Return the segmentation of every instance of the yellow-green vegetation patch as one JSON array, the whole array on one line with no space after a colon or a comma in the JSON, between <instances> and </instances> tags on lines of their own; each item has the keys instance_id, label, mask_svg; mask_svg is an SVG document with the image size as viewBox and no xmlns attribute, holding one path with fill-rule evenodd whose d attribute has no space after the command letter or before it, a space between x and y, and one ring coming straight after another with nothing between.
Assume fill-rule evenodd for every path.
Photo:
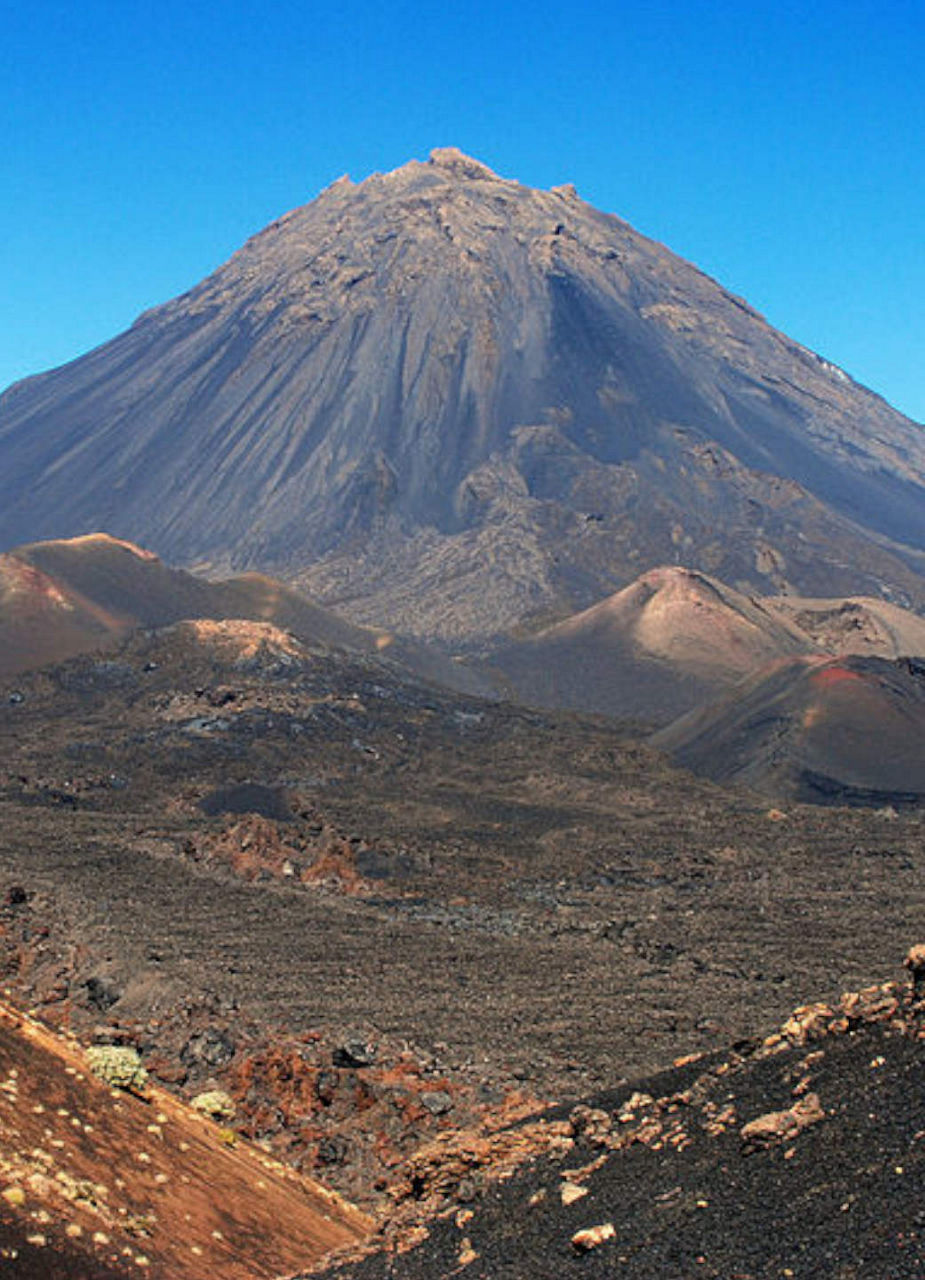
<instances>
[{"instance_id":1,"label":"yellow-green vegetation patch","mask_svg":"<svg viewBox=\"0 0 925 1280\"><path fill-rule=\"evenodd\" d=\"M136 1050L125 1046L100 1045L90 1047L87 1051L87 1058L91 1071L97 1076L113 1087L136 1092L143 1090L149 1077Z\"/></svg>"},{"instance_id":2,"label":"yellow-green vegetation patch","mask_svg":"<svg viewBox=\"0 0 925 1280\"><path fill-rule=\"evenodd\" d=\"M221 1090L211 1090L197 1095L191 1102L194 1109L217 1120L228 1120L233 1119L235 1112L235 1105L231 1097L225 1092Z\"/></svg>"}]
</instances>

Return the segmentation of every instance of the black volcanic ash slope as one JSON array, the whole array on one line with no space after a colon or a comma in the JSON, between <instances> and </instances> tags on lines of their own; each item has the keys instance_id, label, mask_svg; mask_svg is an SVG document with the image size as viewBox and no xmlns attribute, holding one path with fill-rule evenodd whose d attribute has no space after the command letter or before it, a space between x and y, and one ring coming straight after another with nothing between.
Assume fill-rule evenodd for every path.
<instances>
[{"instance_id":1,"label":"black volcanic ash slope","mask_svg":"<svg viewBox=\"0 0 925 1280\"><path fill-rule=\"evenodd\" d=\"M260 568L301 580L323 601L348 606L354 619L446 636L498 633L529 616L562 615L612 592L654 563L681 562L738 586L816 594L865 593L925 604L925 442L921 429L829 364L773 330L748 306L670 252L582 202L570 187L541 192L504 179L451 149L356 185L343 178L310 204L277 220L192 291L143 315L129 331L70 365L18 384L0 398L0 546L106 528L176 561L239 569Z\"/></svg>"},{"instance_id":2,"label":"black volcanic ash slope","mask_svg":"<svg viewBox=\"0 0 925 1280\"><path fill-rule=\"evenodd\" d=\"M923 1003L895 983L846 994L836 1006L805 1005L766 1041L742 1042L732 1051L593 1098L572 1110L557 1134L547 1136L547 1154L495 1175L456 1163L417 1160L422 1212L392 1231L399 1248L321 1273L342 1280L433 1280L462 1275L471 1280L608 1280L779 1279L921 1280L925 1273L925 1223L920 1194L925 1154ZM460 1195L460 1175L469 1185Z\"/></svg>"}]
</instances>

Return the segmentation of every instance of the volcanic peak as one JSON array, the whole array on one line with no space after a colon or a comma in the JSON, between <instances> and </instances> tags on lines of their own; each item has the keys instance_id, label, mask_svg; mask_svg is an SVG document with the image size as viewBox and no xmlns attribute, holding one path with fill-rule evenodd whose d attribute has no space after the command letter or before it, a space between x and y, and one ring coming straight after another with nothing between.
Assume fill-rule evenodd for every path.
<instances>
[{"instance_id":1,"label":"volcanic peak","mask_svg":"<svg viewBox=\"0 0 925 1280\"><path fill-rule=\"evenodd\" d=\"M502 177L454 148L442 148L391 173L337 182L313 202L280 218L188 293L145 314L128 332L73 364L21 384L0 398L0 547L107 527L173 561L221 572L255 569L283 576L358 621L434 637L483 639L586 607L634 578L642 566L677 561L760 593L859 594L925 605L925 542L921 517L925 456L921 429L767 324L753 310L693 266L562 188L541 192Z\"/></svg>"},{"instance_id":2,"label":"volcanic peak","mask_svg":"<svg viewBox=\"0 0 925 1280\"><path fill-rule=\"evenodd\" d=\"M451 146L432 149L429 156L429 164L445 170L457 177L477 179L501 180L498 175L485 164L467 155L459 149Z\"/></svg>"},{"instance_id":3,"label":"volcanic peak","mask_svg":"<svg viewBox=\"0 0 925 1280\"><path fill-rule=\"evenodd\" d=\"M106 532L98 531L91 533L53 540L44 544L43 551L50 552L59 549L69 552L79 553L86 552L92 553L120 549L140 559L149 561L158 559L156 554L126 539L116 537ZM26 554L30 549L25 547L19 549L19 554Z\"/></svg>"}]
</instances>

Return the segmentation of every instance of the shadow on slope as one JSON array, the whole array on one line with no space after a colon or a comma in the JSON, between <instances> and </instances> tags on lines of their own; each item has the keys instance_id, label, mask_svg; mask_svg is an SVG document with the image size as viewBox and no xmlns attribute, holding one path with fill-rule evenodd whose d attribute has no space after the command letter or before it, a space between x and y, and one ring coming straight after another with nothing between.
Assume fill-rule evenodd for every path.
<instances>
[{"instance_id":1,"label":"shadow on slope","mask_svg":"<svg viewBox=\"0 0 925 1280\"><path fill-rule=\"evenodd\" d=\"M720 702L687 715L654 736L652 743L668 752L677 763L721 783L741 782L774 797L819 803L869 805L921 803L925 796L925 663L910 658L892 662L878 658L851 656L841 659L800 659L784 662L744 683Z\"/></svg>"},{"instance_id":2,"label":"shadow on slope","mask_svg":"<svg viewBox=\"0 0 925 1280\"><path fill-rule=\"evenodd\" d=\"M479 678L438 651L383 631L355 626L271 578L253 572L217 582L166 566L154 553L101 533L76 538L31 544L0 557L0 677L13 675L94 650L111 647L134 629L167 626L185 619L244 620L268 623L291 634L303 645L380 655L415 674L466 692L489 692Z\"/></svg>"}]
</instances>

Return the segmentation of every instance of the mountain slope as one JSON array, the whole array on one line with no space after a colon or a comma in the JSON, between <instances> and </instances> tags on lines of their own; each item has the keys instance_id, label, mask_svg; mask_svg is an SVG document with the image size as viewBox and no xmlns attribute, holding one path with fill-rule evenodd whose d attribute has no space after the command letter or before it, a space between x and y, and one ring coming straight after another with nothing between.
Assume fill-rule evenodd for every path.
<instances>
[{"instance_id":1,"label":"mountain slope","mask_svg":"<svg viewBox=\"0 0 925 1280\"><path fill-rule=\"evenodd\" d=\"M310 204L274 222L191 292L143 315L129 331L70 365L13 386L0 400L0 546L106 527L181 563L270 570L304 582L323 601L344 603L355 618L430 634L483 635L502 632L526 616L585 607L655 563L680 562L753 589L876 595L925 604L925 442L921 429L829 364L773 330L750 307L669 251L581 201L570 187L541 193L504 179L454 150L356 184L342 178Z\"/></svg>"},{"instance_id":2,"label":"mountain slope","mask_svg":"<svg viewBox=\"0 0 925 1280\"><path fill-rule=\"evenodd\" d=\"M652 742L668 751L676 762L718 782L742 782L777 797L820 803L891 804L921 803L925 795L925 664L912 658L896 661L856 656L838 660L794 659L737 687L727 698L684 717L655 736Z\"/></svg>"},{"instance_id":3,"label":"mountain slope","mask_svg":"<svg viewBox=\"0 0 925 1280\"><path fill-rule=\"evenodd\" d=\"M771 1036L740 1041L733 1050L598 1094L579 1106L558 1108L537 1124L497 1136L495 1147L515 1154L507 1166L463 1134L454 1146L420 1153L418 1205L400 1204L387 1230L394 1248L322 1273L347 1280L437 1280L460 1275L498 1280L610 1279L647 1280L702 1276L717 1280L775 1280L779 1277L888 1277L892 1280L921 1280L925 1240L918 1190L925 1162L925 1113L922 1000L905 985L886 983L847 993L837 1002L803 1005ZM460 1179L478 1180L480 1195L464 1194Z\"/></svg>"},{"instance_id":4,"label":"mountain slope","mask_svg":"<svg viewBox=\"0 0 925 1280\"><path fill-rule=\"evenodd\" d=\"M96 1280L143 1275L172 1280L208 1280L219 1273L228 1280L253 1280L317 1262L327 1251L364 1238L373 1226L369 1218L322 1186L289 1171L152 1083L117 1090L94 1074L93 1061L74 1044L5 1004L0 1004L0 1056L4 1077L0 1086L0 1250L4 1275Z\"/></svg>"},{"instance_id":5,"label":"mountain slope","mask_svg":"<svg viewBox=\"0 0 925 1280\"><path fill-rule=\"evenodd\" d=\"M533 703L665 722L708 700L780 657L816 651L812 637L755 601L706 576L682 569L662 568L650 571L613 596L525 640L510 643L491 655L489 663L520 699Z\"/></svg>"},{"instance_id":6,"label":"mountain slope","mask_svg":"<svg viewBox=\"0 0 925 1280\"><path fill-rule=\"evenodd\" d=\"M417 675L466 692L490 692L488 684L441 652L383 631L354 626L277 581L255 572L216 582L165 565L152 552L102 533L70 539L30 544L0 557L0 677L13 675L92 650L111 647L135 628L163 627L187 619L242 620L267 623L292 633L304 645L379 656Z\"/></svg>"},{"instance_id":7,"label":"mountain slope","mask_svg":"<svg viewBox=\"0 0 925 1280\"><path fill-rule=\"evenodd\" d=\"M525 638L508 641L486 654L484 668L507 694L528 703L666 723L734 688L737 683L784 659L805 655L858 655L884 658L925 657L925 618L883 601L859 598L746 597L708 575L672 566L648 571L624 589L589 608Z\"/></svg>"}]
</instances>

